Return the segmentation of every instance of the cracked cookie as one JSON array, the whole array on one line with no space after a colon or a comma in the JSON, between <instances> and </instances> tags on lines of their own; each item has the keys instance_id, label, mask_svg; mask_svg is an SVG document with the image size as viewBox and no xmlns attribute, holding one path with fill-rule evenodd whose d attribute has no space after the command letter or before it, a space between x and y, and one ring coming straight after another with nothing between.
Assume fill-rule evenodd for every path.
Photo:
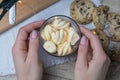
<instances>
[{"instance_id":1,"label":"cracked cookie","mask_svg":"<svg viewBox=\"0 0 120 80\"><path fill-rule=\"evenodd\" d=\"M93 12L93 21L95 25L97 30L100 31L98 30L103 30L107 21L107 15L109 8L109 7L104 5L100 5L100 6L94 9Z\"/></svg>"},{"instance_id":2,"label":"cracked cookie","mask_svg":"<svg viewBox=\"0 0 120 80\"><path fill-rule=\"evenodd\" d=\"M106 33L108 36L108 38L109 36L112 41L120 41L120 15L119 15L116 13L112 12L108 14L108 26L106 30L107 33Z\"/></svg>"},{"instance_id":3,"label":"cracked cookie","mask_svg":"<svg viewBox=\"0 0 120 80\"><path fill-rule=\"evenodd\" d=\"M110 12L109 14L108 12L108 23L109 21L112 25L117 26L115 28L119 27L120 29L120 15L114 12Z\"/></svg>"},{"instance_id":4,"label":"cracked cookie","mask_svg":"<svg viewBox=\"0 0 120 80\"><path fill-rule=\"evenodd\" d=\"M71 5L70 10L70 14L72 18L76 21L81 24L87 24L91 22L92 20L92 13L95 7L94 3L92 1L86 0L77 0L73 1L73 3Z\"/></svg>"}]
</instances>

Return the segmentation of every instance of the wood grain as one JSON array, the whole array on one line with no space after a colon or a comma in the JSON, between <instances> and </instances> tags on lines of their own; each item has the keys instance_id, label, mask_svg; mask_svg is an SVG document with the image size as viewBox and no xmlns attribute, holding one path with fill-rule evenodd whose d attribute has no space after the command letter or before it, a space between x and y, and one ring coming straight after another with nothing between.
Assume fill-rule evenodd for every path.
<instances>
[{"instance_id":1,"label":"wood grain","mask_svg":"<svg viewBox=\"0 0 120 80\"><path fill-rule=\"evenodd\" d=\"M0 22L0 33L1 33L12 27L16 25L22 21L26 19L40 11L46 8L52 4L58 1L59 0L22 0L22 3L21 4L19 3L16 4L16 20L15 25L10 25L9 22L9 15L8 11L7 13ZM2 11L2 9L0 9L0 14Z\"/></svg>"},{"instance_id":2,"label":"wood grain","mask_svg":"<svg viewBox=\"0 0 120 80\"><path fill-rule=\"evenodd\" d=\"M74 79L74 74L73 76L74 72L74 67L75 63L73 62L69 62L71 63L67 63L59 65L54 66L44 69L44 73L43 80L74 80L73 77ZM14 75L7 75L9 76L4 76L0 77L0 80L16 80L16 76Z\"/></svg>"},{"instance_id":3,"label":"wood grain","mask_svg":"<svg viewBox=\"0 0 120 80\"><path fill-rule=\"evenodd\" d=\"M71 63L67 63L59 65L53 66L49 68L44 69L44 73L43 80L74 80L73 77L74 79L74 74L75 62L69 62ZM120 73L120 63L116 62L112 62L108 71L107 77L106 80L120 80L120 75L119 77ZM14 75L10 75L6 76L0 77L0 80L16 80L16 76Z\"/></svg>"}]
</instances>

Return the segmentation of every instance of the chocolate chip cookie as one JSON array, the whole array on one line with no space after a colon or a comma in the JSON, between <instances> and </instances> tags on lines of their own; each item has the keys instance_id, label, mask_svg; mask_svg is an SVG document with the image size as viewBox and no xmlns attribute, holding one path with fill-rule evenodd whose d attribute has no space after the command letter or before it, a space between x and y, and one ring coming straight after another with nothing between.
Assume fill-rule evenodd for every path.
<instances>
[{"instance_id":1,"label":"chocolate chip cookie","mask_svg":"<svg viewBox=\"0 0 120 80\"><path fill-rule=\"evenodd\" d=\"M118 27L119 28L114 28L117 27L109 23L108 25L110 26L106 29L106 33L107 35L110 39L110 40L114 41L118 41L116 42L120 41L120 28Z\"/></svg>"},{"instance_id":2,"label":"chocolate chip cookie","mask_svg":"<svg viewBox=\"0 0 120 80\"><path fill-rule=\"evenodd\" d=\"M116 26L115 28L119 27L120 29L120 15L114 12L110 12L109 14L108 12L108 22L111 22L109 23L113 25Z\"/></svg>"},{"instance_id":3,"label":"chocolate chip cookie","mask_svg":"<svg viewBox=\"0 0 120 80\"><path fill-rule=\"evenodd\" d=\"M76 19L75 8L75 2L74 0L71 4L70 9L70 14L74 20Z\"/></svg>"},{"instance_id":4,"label":"chocolate chip cookie","mask_svg":"<svg viewBox=\"0 0 120 80\"><path fill-rule=\"evenodd\" d=\"M109 8L109 7L104 5L100 5L100 6L94 9L93 12L93 21L95 25L97 30L103 30L105 26L107 19L107 15Z\"/></svg>"},{"instance_id":5,"label":"chocolate chip cookie","mask_svg":"<svg viewBox=\"0 0 120 80\"><path fill-rule=\"evenodd\" d=\"M72 18L76 21L81 24L87 24L91 22L92 20L92 13L95 7L94 3L89 0L77 0L73 1L73 3L71 5L70 10L70 14Z\"/></svg>"},{"instance_id":6,"label":"chocolate chip cookie","mask_svg":"<svg viewBox=\"0 0 120 80\"><path fill-rule=\"evenodd\" d=\"M106 29L106 33L108 36L108 38L109 36L112 41L118 41L116 42L120 41L120 15L116 14L118 13L110 12L112 13L108 13L108 24L107 22L108 26Z\"/></svg>"}]
</instances>

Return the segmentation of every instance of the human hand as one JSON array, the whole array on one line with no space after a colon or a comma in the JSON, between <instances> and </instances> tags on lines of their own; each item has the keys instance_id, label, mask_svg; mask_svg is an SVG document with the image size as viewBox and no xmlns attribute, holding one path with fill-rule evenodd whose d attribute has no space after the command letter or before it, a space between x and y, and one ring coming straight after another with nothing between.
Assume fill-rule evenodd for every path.
<instances>
[{"instance_id":1,"label":"human hand","mask_svg":"<svg viewBox=\"0 0 120 80\"><path fill-rule=\"evenodd\" d=\"M100 43L99 39L97 35L93 34L88 30L82 27L80 27L80 29L84 36L81 39L80 45L79 47L77 59L75 67L75 80L105 80L105 77L108 70L108 68L110 64L110 60L104 51ZM89 61L88 58L91 54L91 58Z\"/></svg>"},{"instance_id":2,"label":"human hand","mask_svg":"<svg viewBox=\"0 0 120 80\"><path fill-rule=\"evenodd\" d=\"M20 29L19 32L17 36L17 38L12 50L14 63L15 64L15 68L16 72L17 80L41 80L42 78L42 74L43 70L42 68L42 64L40 60L38 52L39 50L39 41L37 31L35 29L41 28L40 27L43 23L45 21L37 21L39 22L35 22L27 25Z\"/></svg>"}]
</instances>

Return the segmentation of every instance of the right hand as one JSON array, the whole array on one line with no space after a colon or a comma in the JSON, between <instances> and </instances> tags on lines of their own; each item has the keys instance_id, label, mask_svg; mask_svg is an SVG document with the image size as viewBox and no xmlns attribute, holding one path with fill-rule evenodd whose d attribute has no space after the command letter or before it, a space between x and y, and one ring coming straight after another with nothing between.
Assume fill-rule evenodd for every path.
<instances>
[{"instance_id":1,"label":"right hand","mask_svg":"<svg viewBox=\"0 0 120 80\"><path fill-rule=\"evenodd\" d=\"M97 35L93 34L88 30L82 27L80 27L80 29L83 35L84 35L81 39L80 45L79 47L77 59L75 67L75 80L105 80L105 77L108 70L110 64L110 60L109 58L104 51L101 44L100 45L100 41ZM91 55L92 55L90 60L88 60L88 56Z\"/></svg>"}]
</instances>

